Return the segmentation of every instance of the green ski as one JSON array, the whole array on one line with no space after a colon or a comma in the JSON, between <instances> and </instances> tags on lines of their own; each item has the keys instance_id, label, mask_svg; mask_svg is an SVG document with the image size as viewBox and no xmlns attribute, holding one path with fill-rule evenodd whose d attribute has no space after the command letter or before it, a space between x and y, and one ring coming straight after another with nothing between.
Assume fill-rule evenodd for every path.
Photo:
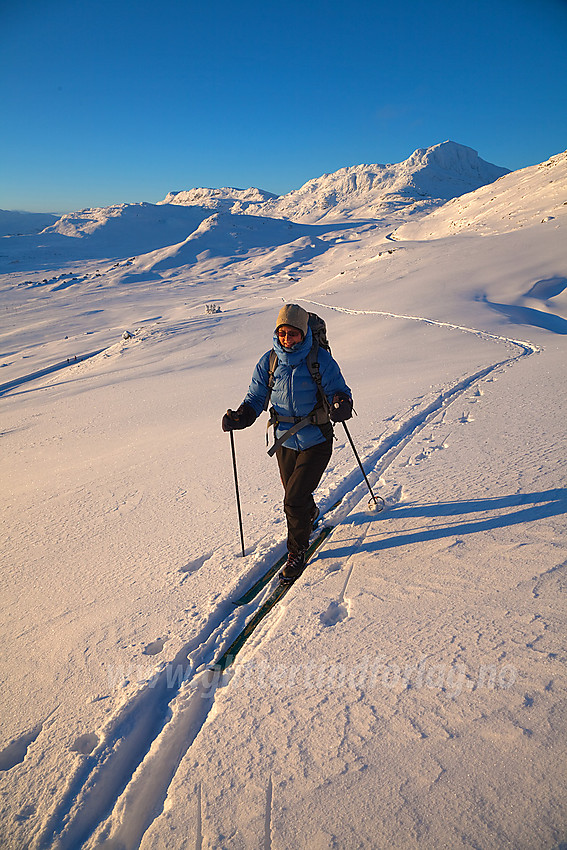
<instances>
[{"instance_id":1,"label":"green ski","mask_svg":"<svg viewBox=\"0 0 567 850\"><path fill-rule=\"evenodd\" d=\"M232 664L237 654L258 625L287 592L294 582L288 583L280 582L268 596L227 649L223 651L211 668L216 671L222 671ZM332 525L322 528L310 545L306 553L306 566L313 554L333 530ZM287 556L278 561L269 571L272 577L282 567ZM267 577L263 576L261 582ZM252 593L252 587L248 593ZM266 585L269 579L265 580ZM262 588L259 587L256 593ZM239 602L235 604L245 604Z\"/></svg>"},{"instance_id":2,"label":"green ski","mask_svg":"<svg viewBox=\"0 0 567 850\"><path fill-rule=\"evenodd\" d=\"M279 558L243 595L232 602L236 606L241 606L249 603L263 589L285 564L288 556L287 552Z\"/></svg>"}]
</instances>

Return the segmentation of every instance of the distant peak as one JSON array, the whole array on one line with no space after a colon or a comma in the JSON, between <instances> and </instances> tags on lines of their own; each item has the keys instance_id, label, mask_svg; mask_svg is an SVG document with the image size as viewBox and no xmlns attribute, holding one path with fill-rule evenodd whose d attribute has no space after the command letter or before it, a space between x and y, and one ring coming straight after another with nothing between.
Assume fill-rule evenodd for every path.
<instances>
[{"instance_id":1,"label":"distant peak","mask_svg":"<svg viewBox=\"0 0 567 850\"><path fill-rule=\"evenodd\" d=\"M230 212L233 207L236 212L242 212L251 204L261 204L276 199L278 195L253 187L242 189L231 187L213 188L205 187L199 187L186 190L171 191L160 204L171 204L189 206L198 206Z\"/></svg>"}]
</instances>

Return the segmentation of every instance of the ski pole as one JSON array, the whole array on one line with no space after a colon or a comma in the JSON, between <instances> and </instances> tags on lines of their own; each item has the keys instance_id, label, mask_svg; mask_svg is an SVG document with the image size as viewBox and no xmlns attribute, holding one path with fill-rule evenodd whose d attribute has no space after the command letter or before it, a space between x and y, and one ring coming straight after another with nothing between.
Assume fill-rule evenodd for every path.
<instances>
[{"instance_id":1,"label":"ski pole","mask_svg":"<svg viewBox=\"0 0 567 850\"><path fill-rule=\"evenodd\" d=\"M229 431L233 466L236 497L240 535L242 555L244 557L245 555L245 551L243 529L240 500L237 471L235 447L233 431Z\"/></svg>"},{"instance_id":2,"label":"ski pole","mask_svg":"<svg viewBox=\"0 0 567 850\"><path fill-rule=\"evenodd\" d=\"M380 511L384 509L385 503L382 497L377 497L373 492L353 441L345 421L342 422L342 423L356 459L360 468L365 481L367 485L376 509Z\"/></svg>"}]
</instances>

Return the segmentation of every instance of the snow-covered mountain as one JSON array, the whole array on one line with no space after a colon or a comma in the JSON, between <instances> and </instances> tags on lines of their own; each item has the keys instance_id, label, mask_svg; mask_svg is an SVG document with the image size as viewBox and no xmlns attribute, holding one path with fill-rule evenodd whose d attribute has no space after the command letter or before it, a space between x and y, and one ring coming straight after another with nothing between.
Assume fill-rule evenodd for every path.
<instances>
[{"instance_id":1,"label":"snow-covered mountain","mask_svg":"<svg viewBox=\"0 0 567 850\"><path fill-rule=\"evenodd\" d=\"M253 259L257 265L259 253L269 252L268 267L271 273L325 252L331 244L320 238L321 233L329 228L262 216L216 212L201 221L198 227L182 241L133 258L129 277L136 275L159 274L185 266L199 266L223 263L232 264Z\"/></svg>"},{"instance_id":2,"label":"snow-covered mountain","mask_svg":"<svg viewBox=\"0 0 567 850\"><path fill-rule=\"evenodd\" d=\"M70 250L81 251L80 242L88 243L83 250L87 252L101 250L108 256L114 252L125 254L145 252L176 243L184 239L200 225L203 220L210 216L210 210L199 206L159 205L147 203L125 203L102 208L92 208L63 215L57 222L43 231L41 237L43 244L48 245L51 239L58 240L56 244L63 246L67 243Z\"/></svg>"},{"instance_id":3,"label":"snow-covered mountain","mask_svg":"<svg viewBox=\"0 0 567 850\"><path fill-rule=\"evenodd\" d=\"M240 204L247 204L246 211L251 214L288 218L295 221L316 222L323 220L374 219L396 212L415 213L430 209L448 200L493 182L509 170L486 162L471 148L451 141L447 141L424 149L418 149L406 160L400 163L385 165L356 165L310 180L300 188L284 195L254 201L254 194L266 194L258 190L196 189L185 192L172 193L162 202L207 205L203 202L230 205L233 212L243 211L233 202L236 198Z\"/></svg>"},{"instance_id":4,"label":"snow-covered mountain","mask_svg":"<svg viewBox=\"0 0 567 850\"><path fill-rule=\"evenodd\" d=\"M64 260L69 261L104 258L119 258L144 254L178 244L199 228L202 222L211 215L211 210L200 206L160 205L145 203L124 203L101 208L91 208L66 214L39 234L19 236L4 240L0 260L1 265L8 265L17 261L20 265L33 257L49 256L55 252Z\"/></svg>"},{"instance_id":5,"label":"snow-covered mountain","mask_svg":"<svg viewBox=\"0 0 567 850\"><path fill-rule=\"evenodd\" d=\"M464 231L473 232L483 235L506 232L537 223L548 223L567 215L567 151L550 158L545 162L510 173L499 179L497 183L483 186L475 191L457 197L418 221L403 224L395 233L398 238L424 240L452 235Z\"/></svg>"},{"instance_id":6,"label":"snow-covered mountain","mask_svg":"<svg viewBox=\"0 0 567 850\"><path fill-rule=\"evenodd\" d=\"M266 204L256 211L272 215L280 215L302 221L378 218L396 212L412 213L425 211L455 197L489 183L508 173L508 169L484 162L472 148L448 141L425 149L418 149L406 160L400 163L385 165L356 165L309 181L299 189Z\"/></svg>"},{"instance_id":7,"label":"snow-covered mountain","mask_svg":"<svg viewBox=\"0 0 567 850\"><path fill-rule=\"evenodd\" d=\"M257 206L276 199L277 195L255 188L241 189L229 187L222 188L195 188L188 190L170 192L163 201L157 203L162 204L170 204L194 206L200 206L204 208L221 212L228 212L236 214L246 212L251 205Z\"/></svg>"},{"instance_id":8,"label":"snow-covered mountain","mask_svg":"<svg viewBox=\"0 0 567 850\"><path fill-rule=\"evenodd\" d=\"M435 208L450 199L497 179L508 171L484 161L470 148L449 141L429 148L415 151L406 161L392 165L357 165L308 181L303 187L280 197L256 188L243 189L227 188L216 189L200 188L170 193L158 204L138 203L88 209L66 214L37 235L26 235L9 240L3 247L4 263L12 263L14 256L45 254L55 250L68 260L153 254L152 263L142 262L145 271L154 263L171 268L174 256L196 263L198 256L210 251L216 256L229 257L267 246L272 239L275 247L298 240L297 225L318 225L318 229L302 233L309 243L339 223L378 222L400 223L407 217ZM286 254L287 262L295 261L297 252L294 248ZM168 258L159 258L154 252L166 251ZM306 245L296 246L301 254Z\"/></svg>"}]
</instances>

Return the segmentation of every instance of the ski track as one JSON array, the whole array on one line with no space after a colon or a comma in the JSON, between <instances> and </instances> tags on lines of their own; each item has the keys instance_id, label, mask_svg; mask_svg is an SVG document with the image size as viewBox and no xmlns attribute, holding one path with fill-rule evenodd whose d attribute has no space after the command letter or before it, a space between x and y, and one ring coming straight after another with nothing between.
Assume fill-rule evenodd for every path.
<instances>
[{"instance_id":1,"label":"ski track","mask_svg":"<svg viewBox=\"0 0 567 850\"><path fill-rule=\"evenodd\" d=\"M271 588L267 589L251 602L235 610L230 600L225 600L212 612L199 634L181 649L175 657L135 694L110 722L97 748L83 761L69 781L63 795L34 844L35 850L78 850L81 846L93 850L137 850L146 831L162 811L169 787L182 759L194 741L213 707L219 681L227 682L224 672L208 669L220 648L229 646L250 616L258 609ZM515 353L459 380L422 405L415 404L401 416L393 430L379 437L377 447L365 455L363 461L370 483L375 484L406 446L433 420L473 386L494 372L543 349L531 343L424 317L408 316L379 311L357 310L307 300L314 305L353 315L377 316L418 322L474 334L483 339L517 348ZM342 523L368 491L358 466L354 465L352 470L321 504L335 526ZM333 626L348 617L348 586L355 565L352 558L340 594L320 617L324 625ZM231 593L237 595L251 583L263 567L278 555L279 543L262 557ZM272 792L270 781L267 792L263 847L270 848ZM202 813L199 787L197 802L195 847L202 847ZM332 533L321 548L332 545ZM362 528L361 541L367 532L366 524ZM339 499L343 499L337 508L330 507Z\"/></svg>"}]
</instances>

